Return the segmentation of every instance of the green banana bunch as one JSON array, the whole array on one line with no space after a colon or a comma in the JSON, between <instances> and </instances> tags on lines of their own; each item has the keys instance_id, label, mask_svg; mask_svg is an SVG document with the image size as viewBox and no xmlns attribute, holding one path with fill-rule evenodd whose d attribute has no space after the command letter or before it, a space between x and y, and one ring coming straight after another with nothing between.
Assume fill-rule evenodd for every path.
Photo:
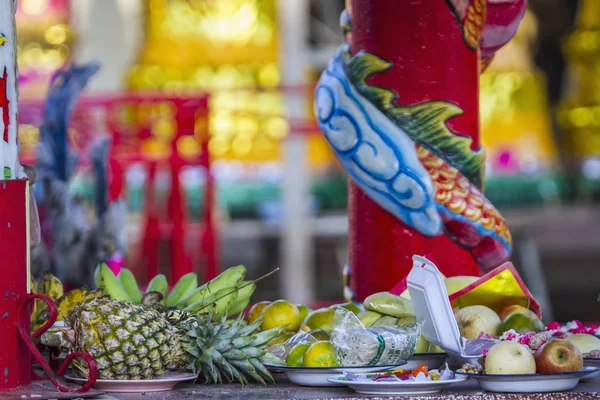
<instances>
[{"instance_id":1,"label":"green banana bunch","mask_svg":"<svg viewBox=\"0 0 600 400\"><path fill-rule=\"evenodd\" d=\"M162 299L159 304L164 304L168 291L168 282L166 276L162 274L157 274L148 284L145 295L152 292L157 292L162 295Z\"/></svg>"},{"instance_id":2,"label":"green banana bunch","mask_svg":"<svg viewBox=\"0 0 600 400\"><path fill-rule=\"evenodd\" d=\"M238 287L238 292L237 299L230 304L227 310L228 318L239 314L250 304L250 300L256 288L256 283L252 282L244 281Z\"/></svg>"},{"instance_id":3,"label":"green banana bunch","mask_svg":"<svg viewBox=\"0 0 600 400\"><path fill-rule=\"evenodd\" d=\"M107 295L114 299L140 304L143 298L150 302L156 302L162 296L160 303L168 307L194 312L210 312L217 318L222 315L233 316L242 312L250 304L250 299L256 288L256 283L252 281L244 281L246 270L245 266L241 265L229 268L213 279L198 287L198 275L192 272L181 277L169 292L168 280L164 275L160 274L152 278L143 297L134 275L130 270L123 268L117 277L104 263L97 267L94 277L97 287L102 288ZM147 295L152 293L151 298Z\"/></svg>"},{"instance_id":4,"label":"green banana bunch","mask_svg":"<svg viewBox=\"0 0 600 400\"><path fill-rule=\"evenodd\" d=\"M137 304L141 303L142 294L141 293L137 282L134 275L130 270L126 268L122 268L119 272L117 277L125 291L129 296L132 300L132 302Z\"/></svg>"},{"instance_id":5,"label":"green banana bunch","mask_svg":"<svg viewBox=\"0 0 600 400\"><path fill-rule=\"evenodd\" d=\"M131 297L119 278L115 276L111 269L105 264L102 264L98 266L99 270L99 274L94 275L99 277L102 282L102 287L105 293L112 298L116 300L131 302L133 303L134 299ZM126 283L131 284L131 281ZM135 283L135 284L137 288L137 283ZM130 287L129 291L132 291Z\"/></svg>"},{"instance_id":6,"label":"green banana bunch","mask_svg":"<svg viewBox=\"0 0 600 400\"><path fill-rule=\"evenodd\" d=\"M177 305L182 302L183 302L197 289L198 285L198 278L196 273L191 272L191 273L186 274L179 279L165 299L165 305L169 307Z\"/></svg>"},{"instance_id":7,"label":"green banana bunch","mask_svg":"<svg viewBox=\"0 0 600 400\"><path fill-rule=\"evenodd\" d=\"M244 279L246 272L246 268L242 265L229 268L215 278L195 289L187 298L183 300L181 306L186 307L210 297L214 294L223 289L232 289L237 287Z\"/></svg>"}]
</instances>

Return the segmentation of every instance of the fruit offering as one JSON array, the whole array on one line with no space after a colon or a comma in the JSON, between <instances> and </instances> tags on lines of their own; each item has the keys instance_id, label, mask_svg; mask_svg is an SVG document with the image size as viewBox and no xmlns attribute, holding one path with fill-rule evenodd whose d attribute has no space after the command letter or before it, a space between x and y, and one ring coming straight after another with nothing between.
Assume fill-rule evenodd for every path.
<instances>
[{"instance_id":1,"label":"fruit offering","mask_svg":"<svg viewBox=\"0 0 600 400\"><path fill-rule=\"evenodd\" d=\"M526 333L529 332L540 332L544 330L544 325L534 312L526 308L519 305L513 305L506 307L498 314L490 308L480 305L475 305L462 308L456 311L455 315L461 336L467 339L472 340L483 337L486 338L491 338L502 335L506 332Z\"/></svg>"},{"instance_id":2,"label":"fruit offering","mask_svg":"<svg viewBox=\"0 0 600 400\"><path fill-rule=\"evenodd\" d=\"M243 325L241 316L228 325L224 314L218 323L213 324L211 315L195 314L166 308L160 305L147 306L102 297L85 302L74 309L66 319L68 327L61 331L72 352L82 351L91 354L97 362L100 379L134 380L159 378L168 371L190 371L204 377L205 381L216 383L235 381L246 384L248 376L259 383L273 382L273 378L262 364L280 362L265 351L268 342L281 333L282 327L257 333L258 326L263 322L260 318L250 325ZM78 374L85 377L88 373L87 366L75 360L75 367ZM50 332L42 338L42 343L50 343L58 333Z\"/></svg>"},{"instance_id":3,"label":"fruit offering","mask_svg":"<svg viewBox=\"0 0 600 400\"><path fill-rule=\"evenodd\" d=\"M481 367L471 363L463 365L459 372L497 374L548 374L580 371L583 367L583 356L577 346L567 340L555 339L550 332L531 332L520 334L514 331L504 332L499 341L488 350L483 352L484 356L480 361Z\"/></svg>"},{"instance_id":4,"label":"fruit offering","mask_svg":"<svg viewBox=\"0 0 600 400\"><path fill-rule=\"evenodd\" d=\"M175 284L170 291L168 281L164 275L159 274L152 278L144 294L141 293L139 286L132 272L126 268L121 268L117 277L106 264L100 264L95 271L95 281L98 288L102 289L104 293L113 299L138 304L149 304L157 302L170 308L174 308L194 313L211 313L217 322L223 314L231 317L239 314L249 305L250 299L256 288L255 282L245 281L246 269L243 265L229 268L212 280L199 286L197 273L191 272L181 277Z\"/></svg>"}]
</instances>

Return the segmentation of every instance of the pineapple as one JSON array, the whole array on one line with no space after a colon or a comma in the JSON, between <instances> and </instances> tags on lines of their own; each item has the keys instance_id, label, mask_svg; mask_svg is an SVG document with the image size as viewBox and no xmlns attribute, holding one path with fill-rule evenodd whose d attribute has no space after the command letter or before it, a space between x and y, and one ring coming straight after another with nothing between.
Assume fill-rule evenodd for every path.
<instances>
[{"instance_id":1,"label":"pineapple","mask_svg":"<svg viewBox=\"0 0 600 400\"><path fill-rule=\"evenodd\" d=\"M264 350L266 343L281 332L279 328L255 334L260 322L244 326L241 317L229 325L225 325L225 318L219 323L213 325L210 315L195 315L176 310L168 310L129 303L102 297L85 303L75 308L68 318L71 332L66 335L71 342L71 351L82 351L92 354L98 365L100 379L112 379L129 380L152 379L165 374L168 370L179 371L191 371L203 376L207 382L237 381L245 385L248 376L261 383L273 382L273 378L262 363L282 363ZM88 372L85 364L75 364L79 375L86 376Z\"/></svg>"}]
</instances>

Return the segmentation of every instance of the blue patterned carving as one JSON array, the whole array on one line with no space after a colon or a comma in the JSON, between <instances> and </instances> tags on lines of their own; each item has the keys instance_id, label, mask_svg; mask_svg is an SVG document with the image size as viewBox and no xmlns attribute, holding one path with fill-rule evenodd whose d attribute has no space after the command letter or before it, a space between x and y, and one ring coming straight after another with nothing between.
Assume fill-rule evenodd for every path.
<instances>
[{"instance_id":1,"label":"blue patterned carving","mask_svg":"<svg viewBox=\"0 0 600 400\"><path fill-rule=\"evenodd\" d=\"M315 109L319 126L347 172L363 191L380 206L423 234L433 236L442 233L442 222L436 208L433 183L429 175L418 159L415 144L404 131L393 123L371 103L358 93L349 80L343 67L343 45L329 64L317 85Z\"/></svg>"}]
</instances>

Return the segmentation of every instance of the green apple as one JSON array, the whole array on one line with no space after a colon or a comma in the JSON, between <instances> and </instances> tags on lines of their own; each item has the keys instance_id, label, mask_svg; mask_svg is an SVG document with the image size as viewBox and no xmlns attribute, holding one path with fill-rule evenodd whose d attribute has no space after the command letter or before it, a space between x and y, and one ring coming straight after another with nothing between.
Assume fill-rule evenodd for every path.
<instances>
[{"instance_id":1,"label":"green apple","mask_svg":"<svg viewBox=\"0 0 600 400\"><path fill-rule=\"evenodd\" d=\"M495 344L491 347L485 358L485 370L487 374L536 374L536 363L534 357L528 348L518 342L512 341L506 341Z\"/></svg>"},{"instance_id":2,"label":"green apple","mask_svg":"<svg viewBox=\"0 0 600 400\"><path fill-rule=\"evenodd\" d=\"M534 315L517 312L509 315L501 324L498 329L498 335L501 335L505 332L512 329L520 334L528 332L540 332L545 330L545 327L541 320L536 316Z\"/></svg>"},{"instance_id":3,"label":"green apple","mask_svg":"<svg viewBox=\"0 0 600 400\"><path fill-rule=\"evenodd\" d=\"M516 313L522 313L528 315L532 317L537 318L537 315L531 310L527 308L520 305L513 305L506 307L501 311L499 315L502 321L503 321L510 315Z\"/></svg>"}]
</instances>

